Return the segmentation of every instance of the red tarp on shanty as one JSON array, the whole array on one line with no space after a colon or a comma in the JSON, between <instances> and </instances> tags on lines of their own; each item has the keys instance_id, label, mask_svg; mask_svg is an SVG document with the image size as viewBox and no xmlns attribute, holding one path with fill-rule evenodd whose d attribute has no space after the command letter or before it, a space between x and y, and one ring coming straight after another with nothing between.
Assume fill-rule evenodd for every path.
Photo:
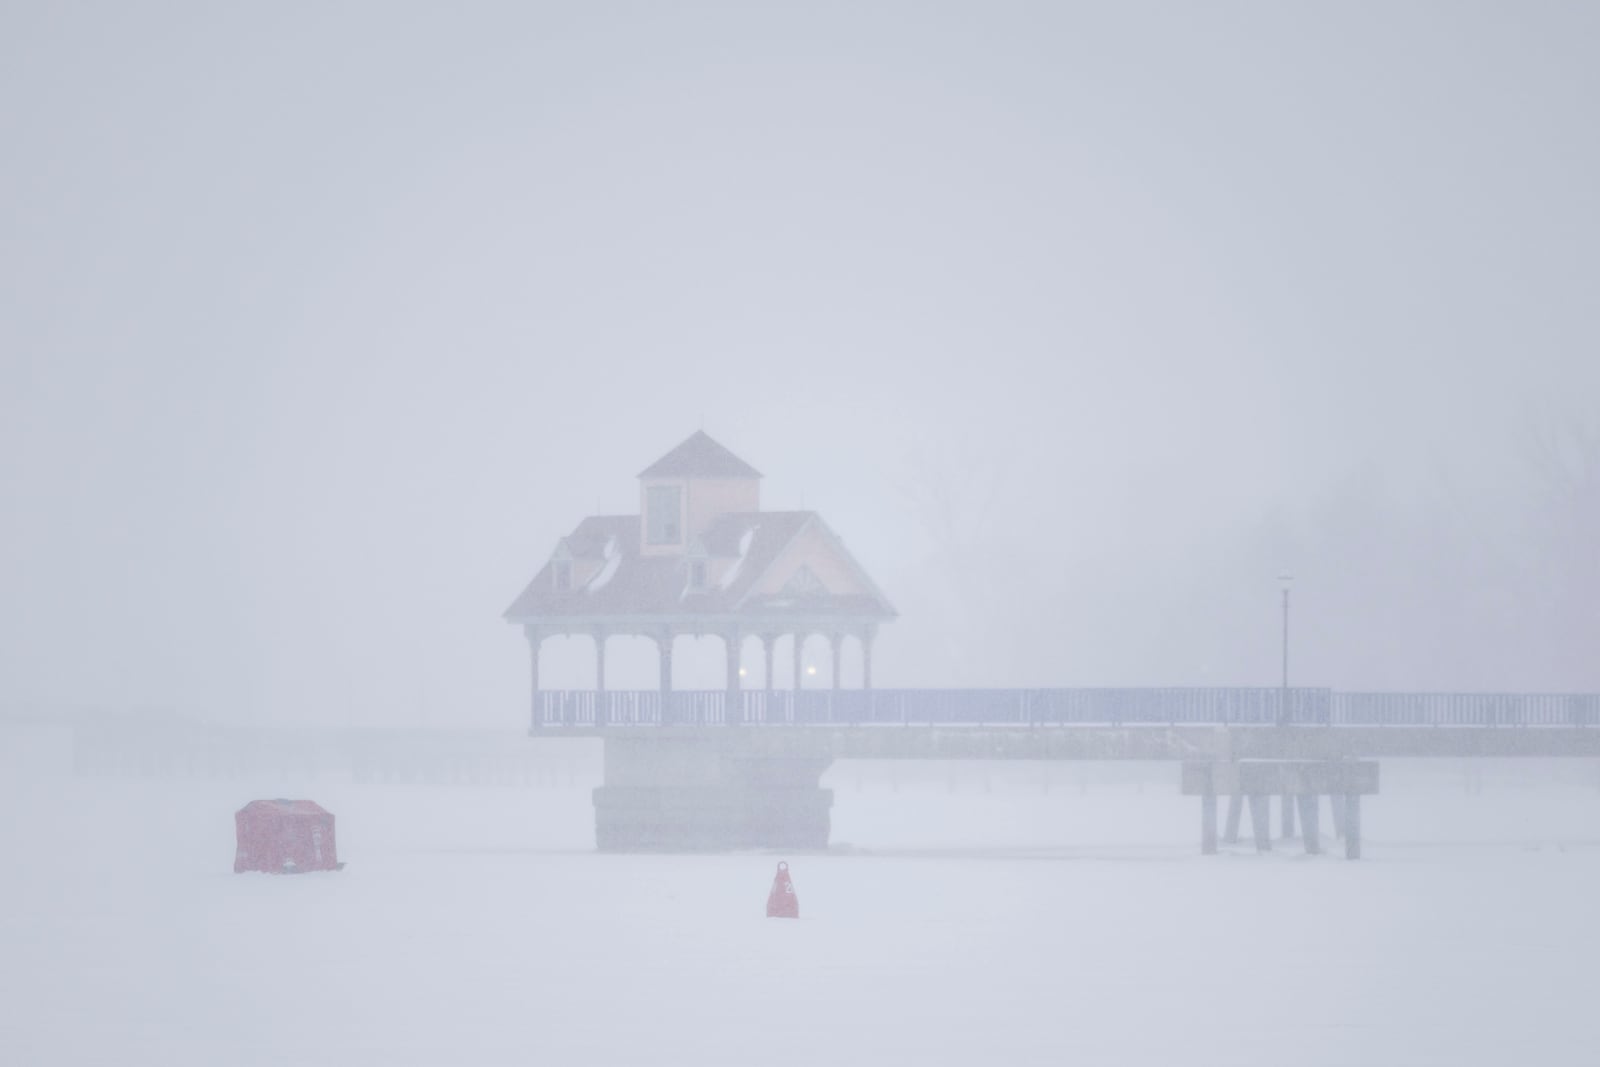
<instances>
[{"instance_id":1,"label":"red tarp on shanty","mask_svg":"<svg viewBox=\"0 0 1600 1067\"><path fill-rule=\"evenodd\" d=\"M336 858L333 815L310 800L255 800L236 813L237 849L234 869L236 873L250 870L283 873L339 869Z\"/></svg>"}]
</instances>

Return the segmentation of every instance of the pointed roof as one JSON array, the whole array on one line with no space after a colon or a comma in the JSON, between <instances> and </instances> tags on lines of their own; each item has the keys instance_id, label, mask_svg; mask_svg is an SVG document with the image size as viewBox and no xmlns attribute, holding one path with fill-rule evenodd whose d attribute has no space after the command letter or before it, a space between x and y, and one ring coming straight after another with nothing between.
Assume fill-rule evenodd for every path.
<instances>
[{"instance_id":1,"label":"pointed roof","mask_svg":"<svg viewBox=\"0 0 1600 1067\"><path fill-rule=\"evenodd\" d=\"M814 511L733 513L719 517L699 541L706 557L729 564L710 584L688 595L688 557L641 555L639 516L599 516L586 519L564 541L576 558L598 566L609 543L616 554L609 571L596 570L595 577L561 589L554 586L548 562L504 614L508 621L520 623L606 618L665 619L699 616L742 616L766 619L785 617L826 615L845 620L867 621L893 619L896 612ZM814 525L825 536L840 562L856 573L867 593L831 594L821 586L764 597L755 593L763 578L804 530Z\"/></svg>"},{"instance_id":2,"label":"pointed roof","mask_svg":"<svg viewBox=\"0 0 1600 1067\"><path fill-rule=\"evenodd\" d=\"M761 478L760 473L702 431L696 432L640 474L639 478L672 477Z\"/></svg>"}]
</instances>

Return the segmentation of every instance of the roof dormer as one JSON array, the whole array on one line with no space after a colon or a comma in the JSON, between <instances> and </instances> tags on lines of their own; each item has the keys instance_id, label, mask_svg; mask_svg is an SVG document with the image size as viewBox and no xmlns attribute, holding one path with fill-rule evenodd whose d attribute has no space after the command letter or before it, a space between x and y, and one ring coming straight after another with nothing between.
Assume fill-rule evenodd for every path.
<instances>
[{"instance_id":1,"label":"roof dormer","mask_svg":"<svg viewBox=\"0 0 1600 1067\"><path fill-rule=\"evenodd\" d=\"M644 484L642 507L642 543L646 553L679 550L683 543L683 521L685 486L679 482L657 482Z\"/></svg>"},{"instance_id":2,"label":"roof dormer","mask_svg":"<svg viewBox=\"0 0 1600 1067\"><path fill-rule=\"evenodd\" d=\"M760 473L703 432L698 431L641 473L641 553L645 555L681 554L688 543L702 535L720 517L729 513L758 511Z\"/></svg>"}]
</instances>

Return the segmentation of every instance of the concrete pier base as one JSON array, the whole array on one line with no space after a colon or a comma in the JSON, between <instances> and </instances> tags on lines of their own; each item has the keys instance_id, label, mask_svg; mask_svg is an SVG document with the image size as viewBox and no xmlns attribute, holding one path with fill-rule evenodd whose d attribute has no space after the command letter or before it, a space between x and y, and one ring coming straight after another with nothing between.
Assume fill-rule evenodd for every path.
<instances>
[{"instance_id":1,"label":"concrete pier base","mask_svg":"<svg viewBox=\"0 0 1600 1067\"><path fill-rule=\"evenodd\" d=\"M711 851L744 848L827 849L831 826L832 791L821 789L765 789L749 787L699 788L602 786L594 791L596 845L602 851Z\"/></svg>"},{"instance_id":2,"label":"concrete pier base","mask_svg":"<svg viewBox=\"0 0 1600 1067\"><path fill-rule=\"evenodd\" d=\"M826 849L831 829L832 792L818 786L831 756L802 750L786 756L764 755L743 742L742 731L711 730L658 735L652 738L618 737L605 739L604 784L594 791L596 845L601 851L698 851L749 848Z\"/></svg>"}]
</instances>

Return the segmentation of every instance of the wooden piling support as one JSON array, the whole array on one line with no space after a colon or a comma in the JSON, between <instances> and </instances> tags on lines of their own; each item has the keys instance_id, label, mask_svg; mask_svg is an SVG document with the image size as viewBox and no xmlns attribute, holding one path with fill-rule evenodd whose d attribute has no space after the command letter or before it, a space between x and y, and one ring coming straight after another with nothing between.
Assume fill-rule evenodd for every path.
<instances>
[{"instance_id":1,"label":"wooden piling support","mask_svg":"<svg viewBox=\"0 0 1600 1067\"><path fill-rule=\"evenodd\" d=\"M1321 854L1319 823L1319 812L1320 798L1314 794L1301 794L1296 797L1300 812L1301 831L1306 853L1312 855Z\"/></svg>"},{"instance_id":2,"label":"wooden piling support","mask_svg":"<svg viewBox=\"0 0 1600 1067\"><path fill-rule=\"evenodd\" d=\"M1202 850L1206 855L1217 851L1217 804L1219 797L1228 797L1229 809L1221 843L1236 844L1247 797L1254 842L1259 852L1271 851L1273 837L1273 798L1282 806L1280 827L1285 834L1292 834L1297 820L1307 854L1321 854L1320 821L1321 798L1325 795L1349 858L1360 858L1360 797L1378 793L1378 764L1373 761L1291 761L1245 760L1185 762L1180 777L1180 791L1202 799Z\"/></svg>"},{"instance_id":3,"label":"wooden piling support","mask_svg":"<svg viewBox=\"0 0 1600 1067\"><path fill-rule=\"evenodd\" d=\"M1271 794L1256 793L1248 796L1254 840L1257 852L1270 851L1272 847L1271 822L1270 816L1271 806Z\"/></svg>"}]
</instances>

